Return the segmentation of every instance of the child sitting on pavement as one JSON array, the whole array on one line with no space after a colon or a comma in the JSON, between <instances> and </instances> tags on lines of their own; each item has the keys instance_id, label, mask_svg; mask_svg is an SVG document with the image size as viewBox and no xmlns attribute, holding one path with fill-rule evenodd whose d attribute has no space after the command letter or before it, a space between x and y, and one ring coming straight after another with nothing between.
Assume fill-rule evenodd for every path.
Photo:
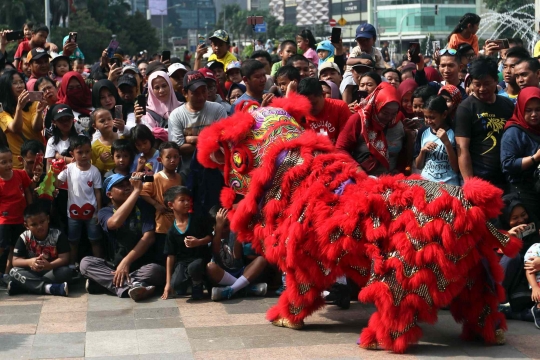
<instances>
[{"instance_id":1,"label":"child sitting on pavement","mask_svg":"<svg viewBox=\"0 0 540 360\"><path fill-rule=\"evenodd\" d=\"M207 274L209 279L213 284L219 286L213 288L211 298L214 302L224 299L229 299L241 290L246 289L247 295L263 296L267 293L267 283L252 283L262 274L268 262L261 256L257 256L246 266L244 266L243 257L243 250L242 243L236 240L236 235L230 231L227 216L228 210L214 206L210 211L210 215L215 221L215 227L214 236L212 242L212 252L213 256L212 261L207 266Z\"/></svg>"},{"instance_id":2,"label":"child sitting on pavement","mask_svg":"<svg viewBox=\"0 0 540 360\"><path fill-rule=\"evenodd\" d=\"M210 253L208 245L212 239L212 230L207 219L201 215L191 213L192 205L192 196L188 188L184 186L175 186L170 188L165 192L164 199L166 206L172 210L174 215L174 222L167 234L164 252L167 256L166 267L167 272L166 283L162 299L168 299L172 294L185 295L190 279L192 283L192 300L202 300L205 268L210 259Z\"/></svg>"},{"instance_id":3,"label":"child sitting on pavement","mask_svg":"<svg viewBox=\"0 0 540 360\"><path fill-rule=\"evenodd\" d=\"M68 267L70 247L66 236L60 230L49 227L49 217L46 204L39 201L28 206L24 212L24 224L27 230L22 233L16 243L14 251L13 267L10 272L10 281L7 288L8 295L14 295L20 293L47 294L59 296L68 296L68 283L72 278L72 270Z\"/></svg>"}]
</instances>

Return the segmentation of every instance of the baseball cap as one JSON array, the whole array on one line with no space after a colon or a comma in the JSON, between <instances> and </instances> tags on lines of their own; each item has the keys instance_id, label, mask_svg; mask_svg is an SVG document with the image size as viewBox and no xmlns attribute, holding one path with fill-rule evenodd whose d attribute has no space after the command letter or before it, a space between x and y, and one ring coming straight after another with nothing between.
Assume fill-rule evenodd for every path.
<instances>
[{"instance_id":1,"label":"baseball cap","mask_svg":"<svg viewBox=\"0 0 540 360\"><path fill-rule=\"evenodd\" d=\"M63 117L68 116L74 119L74 115L71 108L67 105L63 104L57 104L52 108L52 112L53 120L55 121Z\"/></svg>"},{"instance_id":2,"label":"baseball cap","mask_svg":"<svg viewBox=\"0 0 540 360\"><path fill-rule=\"evenodd\" d=\"M221 67L219 68L224 69L224 64L222 62L216 61L211 61L207 63L206 67L210 69L213 69L215 67Z\"/></svg>"},{"instance_id":3,"label":"baseball cap","mask_svg":"<svg viewBox=\"0 0 540 360\"><path fill-rule=\"evenodd\" d=\"M201 86L206 86L207 85L205 77L200 71L188 71L184 77L183 83L183 87L186 91L189 90L194 91Z\"/></svg>"},{"instance_id":4,"label":"baseball cap","mask_svg":"<svg viewBox=\"0 0 540 360\"><path fill-rule=\"evenodd\" d=\"M45 49L38 47L39 48L35 48L30 51L27 56L27 61L37 60L45 56L49 57L50 59L50 55L45 51Z\"/></svg>"},{"instance_id":5,"label":"baseball cap","mask_svg":"<svg viewBox=\"0 0 540 360\"><path fill-rule=\"evenodd\" d=\"M146 76L149 77L151 73L155 72L156 71L162 71L167 72L167 66L161 62L157 61L152 61L154 62L149 63L146 70Z\"/></svg>"},{"instance_id":6,"label":"baseball cap","mask_svg":"<svg viewBox=\"0 0 540 360\"><path fill-rule=\"evenodd\" d=\"M130 175L114 174L105 179L103 184L106 192L109 192L113 186L117 185L122 182L130 179Z\"/></svg>"},{"instance_id":7,"label":"baseball cap","mask_svg":"<svg viewBox=\"0 0 540 360\"><path fill-rule=\"evenodd\" d=\"M375 66L375 62L372 57L368 54L363 53L358 56L357 56L352 59L361 59L368 60L363 63L359 63L352 66L352 68L358 67L362 67L370 69L373 69Z\"/></svg>"},{"instance_id":8,"label":"baseball cap","mask_svg":"<svg viewBox=\"0 0 540 360\"><path fill-rule=\"evenodd\" d=\"M232 69L236 69L240 70L241 68L241 62L239 61L232 61L227 65L226 72L227 72Z\"/></svg>"},{"instance_id":9,"label":"baseball cap","mask_svg":"<svg viewBox=\"0 0 540 360\"><path fill-rule=\"evenodd\" d=\"M118 80L117 86L119 87L122 85L128 85L133 87L137 87L137 81L134 76L135 75L127 73L129 74L124 74L119 77Z\"/></svg>"},{"instance_id":10,"label":"baseball cap","mask_svg":"<svg viewBox=\"0 0 540 360\"><path fill-rule=\"evenodd\" d=\"M318 74L320 77L321 72L326 69L331 69L335 70L339 73L341 74L341 72L338 65L334 62L327 62L329 61L325 62L320 66L319 65L319 70Z\"/></svg>"},{"instance_id":11,"label":"baseball cap","mask_svg":"<svg viewBox=\"0 0 540 360\"><path fill-rule=\"evenodd\" d=\"M376 31L372 24L366 23L367 24L362 24L357 27L356 32L356 39L359 38L372 38L376 37Z\"/></svg>"},{"instance_id":12,"label":"baseball cap","mask_svg":"<svg viewBox=\"0 0 540 360\"><path fill-rule=\"evenodd\" d=\"M187 69L183 64L179 63L173 63L175 64L171 64L168 68L168 75L171 77L175 72L179 70L183 70L187 72Z\"/></svg>"},{"instance_id":13,"label":"baseball cap","mask_svg":"<svg viewBox=\"0 0 540 360\"><path fill-rule=\"evenodd\" d=\"M53 59L51 61L53 64L57 62L57 61L64 60L68 62L68 64L70 60L69 57L61 55L58 55L51 58Z\"/></svg>"},{"instance_id":14,"label":"baseball cap","mask_svg":"<svg viewBox=\"0 0 540 360\"><path fill-rule=\"evenodd\" d=\"M202 68L197 71L201 72L204 75L205 79L209 79L212 80L217 83L217 81L214 74L210 69L206 68Z\"/></svg>"},{"instance_id":15,"label":"baseball cap","mask_svg":"<svg viewBox=\"0 0 540 360\"><path fill-rule=\"evenodd\" d=\"M229 35L225 30L219 29L215 31L212 36L209 37L209 39L215 38L225 42L228 43L229 41Z\"/></svg>"},{"instance_id":16,"label":"baseball cap","mask_svg":"<svg viewBox=\"0 0 540 360\"><path fill-rule=\"evenodd\" d=\"M125 65L122 70L122 74L125 74L126 71L132 71L137 74L139 73L139 72L138 68L133 65Z\"/></svg>"}]
</instances>

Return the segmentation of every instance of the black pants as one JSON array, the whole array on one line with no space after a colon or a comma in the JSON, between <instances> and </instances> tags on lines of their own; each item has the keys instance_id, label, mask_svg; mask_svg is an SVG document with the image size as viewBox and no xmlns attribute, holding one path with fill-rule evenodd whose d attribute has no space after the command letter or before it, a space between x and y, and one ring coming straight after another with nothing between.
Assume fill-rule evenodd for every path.
<instances>
[{"instance_id":1,"label":"black pants","mask_svg":"<svg viewBox=\"0 0 540 360\"><path fill-rule=\"evenodd\" d=\"M178 262L176 265L171 279L171 285L175 291L181 291L185 287L185 283L191 280L193 284L201 284L203 280L207 263L204 259L197 259L187 264Z\"/></svg>"},{"instance_id":2,"label":"black pants","mask_svg":"<svg viewBox=\"0 0 540 360\"><path fill-rule=\"evenodd\" d=\"M20 236L25 230L24 224L0 224L0 273L4 273L8 258L10 247L14 247L17 241Z\"/></svg>"},{"instance_id":3,"label":"black pants","mask_svg":"<svg viewBox=\"0 0 540 360\"><path fill-rule=\"evenodd\" d=\"M533 307L533 303L531 297L531 292L526 277L524 267L524 259L522 255L518 254L514 258L510 258L504 255L499 262L504 272L504 279L502 283L506 294L506 301L510 303L513 312L519 312L525 309Z\"/></svg>"},{"instance_id":4,"label":"black pants","mask_svg":"<svg viewBox=\"0 0 540 360\"><path fill-rule=\"evenodd\" d=\"M52 270L39 272L33 271L27 268L22 268L16 267L12 268L9 274L10 276L10 280L15 282L28 293L37 294L43 294L45 285L48 284L56 284L66 282L71 283L73 271L67 266L62 266Z\"/></svg>"}]
</instances>

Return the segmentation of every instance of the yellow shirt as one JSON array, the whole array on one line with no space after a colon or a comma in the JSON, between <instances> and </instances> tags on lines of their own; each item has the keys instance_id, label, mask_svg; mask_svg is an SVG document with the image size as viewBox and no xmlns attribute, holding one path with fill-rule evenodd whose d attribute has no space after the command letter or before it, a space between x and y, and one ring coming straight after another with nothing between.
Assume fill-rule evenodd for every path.
<instances>
[{"instance_id":1,"label":"yellow shirt","mask_svg":"<svg viewBox=\"0 0 540 360\"><path fill-rule=\"evenodd\" d=\"M34 102L30 107L28 111L23 111L23 122L22 133L14 133L8 130L8 125L15 120L13 118L8 112L4 111L0 113L0 128L5 132L10 149L13 154L13 169L21 169L24 167L17 158L21 153L21 147L25 140L35 140L39 141L45 145L45 141L42 133L33 131L32 124L34 118L37 110L38 102Z\"/></svg>"},{"instance_id":2,"label":"yellow shirt","mask_svg":"<svg viewBox=\"0 0 540 360\"><path fill-rule=\"evenodd\" d=\"M108 171L112 170L115 166L114 159L111 152L111 146L107 146L102 143L100 139L96 139L92 144L92 149L91 154L92 164L97 167L100 172L102 176ZM111 153L111 155L106 162L101 161L100 155L106 152Z\"/></svg>"},{"instance_id":3,"label":"yellow shirt","mask_svg":"<svg viewBox=\"0 0 540 360\"><path fill-rule=\"evenodd\" d=\"M164 171L161 171L154 175L154 182L144 182L140 196L148 196L163 205L164 205L164 193L170 188L174 186L182 185L181 175L177 173L175 178L168 178ZM166 234L173 224L174 219L174 215L171 211L163 214L156 212L155 216L156 228L155 233Z\"/></svg>"},{"instance_id":4,"label":"yellow shirt","mask_svg":"<svg viewBox=\"0 0 540 360\"><path fill-rule=\"evenodd\" d=\"M540 56L540 41L539 41L535 44L534 48L533 55L535 58L539 56Z\"/></svg>"},{"instance_id":5,"label":"yellow shirt","mask_svg":"<svg viewBox=\"0 0 540 360\"><path fill-rule=\"evenodd\" d=\"M208 62L213 61L218 61L224 64L225 71L226 71L228 64L233 61L237 61L237 59L231 52L227 52L225 56L222 58L217 58L217 56L215 53L209 56L208 61Z\"/></svg>"}]
</instances>

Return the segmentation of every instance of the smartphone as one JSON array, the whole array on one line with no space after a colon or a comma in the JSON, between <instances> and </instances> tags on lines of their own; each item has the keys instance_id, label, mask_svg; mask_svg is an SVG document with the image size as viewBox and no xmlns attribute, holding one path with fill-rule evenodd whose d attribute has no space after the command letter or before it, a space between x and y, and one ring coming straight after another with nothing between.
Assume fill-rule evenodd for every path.
<instances>
[{"instance_id":1,"label":"smartphone","mask_svg":"<svg viewBox=\"0 0 540 360\"><path fill-rule=\"evenodd\" d=\"M6 34L6 39L8 42L17 40L24 39L24 31L13 31L11 32Z\"/></svg>"},{"instance_id":2,"label":"smartphone","mask_svg":"<svg viewBox=\"0 0 540 360\"><path fill-rule=\"evenodd\" d=\"M496 39L494 40L488 40L488 43L496 43L498 46L499 50L506 49L510 48L509 47L509 43L508 39Z\"/></svg>"},{"instance_id":3,"label":"smartphone","mask_svg":"<svg viewBox=\"0 0 540 360\"><path fill-rule=\"evenodd\" d=\"M29 96L29 100L30 102L39 101L43 100L43 92L41 91L30 91L28 92Z\"/></svg>"},{"instance_id":4,"label":"smartphone","mask_svg":"<svg viewBox=\"0 0 540 360\"><path fill-rule=\"evenodd\" d=\"M109 58L111 58L113 57L115 52L119 46L118 40L117 42L115 36L112 37L114 38L110 41L107 52Z\"/></svg>"},{"instance_id":5,"label":"smartphone","mask_svg":"<svg viewBox=\"0 0 540 360\"><path fill-rule=\"evenodd\" d=\"M109 59L109 65L111 66L116 64L118 69L119 66L120 67L122 67L122 62L119 58L115 57L113 57Z\"/></svg>"},{"instance_id":6,"label":"smartphone","mask_svg":"<svg viewBox=\"0 0 540 360\"><path fill-rule=\"evenodd\" d=\"M36 153L35 161L33 167L33 172L35 172L38 165L44 166L43 165L43 160L44 156L43 153L38 153L37 155Z\"/></svg>"},{"instance_id":7,"label":"smartphone","mask_svg":"<svg viewBox=\"0 0 540 360\"><path fill-rule=\"evenodd\" d=\"M440 50L441 46L440 48L440 41L436 40L437 41L432 41L433 50L436 51L436 50Z\"/></svg>"},{"instance_id":8,"label":"smartphone","mask_svg":"<svg viewBox=\"0 0 540 360\"><path fill-rule=\"evenodd\" d=\"M168 50L164 50L161 55L161 62L170 61L171 56L171 52Z\"/></svg>"},{"instance_id":9,"label":"smartphone","mask_svg":"<svg viewBox=\"0 0 540 360\"><path fill-rule=\"evenodd\" d=\"M122 105L116 105L115 108L115 119L119 119L122 120L123 118L122 109ZM118 132L118 129L115 127L113 127L113 132Z\"/></svg>"},{"instance_id":10,"label":"smartphone","mask_svg":"<svg viewBox=\"0 0 540 360\"><path fill-rule=\"evenodd\" d=\"M519 235L518 237L521 239L535 232L536 232L536 227L535 223L531 223L526 226L526 227Z\"/></svg>"},{"instance_id":11,"label":"smartphone","mask_svg":"<svg viewBox=\"0 0 540 360\"><path fill-rule=\"evenodd\" d=\"M146 99L145 95L142 94L137 96L137 102L139 106L143 108L143 115L147 114L146 113Z\"/></svg>"},{"instance_id":12,"label":"smartphone","mask_svg":"<svg viewBox=\"0 0 540 360\"><path fill-rule=\"evenodd\" d=\"M204 46L202 47L206 47L207 46L205 37L201 36L199 36L198 39L198 44Z\"/></svg>"},{"instance_id":13,"label":"smartphone","mask_svg":"<svg viewBox=\"0 0 540 360\"><path fill-rule=\"evenodd\" d=\"M73 43L77 43L77 34L78 36L77 32L70 32L69 35L68 41Z\"/></svg>"},{"instance_id":14,"label":"smartphone","mask_svg":"<svg viewBox=\"0 0 540 360\"><path fill-rule=\"evenodd\" d=\"M414 63L419 63L420 59L419 57L420 49L420 43L418 42L411 42L409 46L409 53L411 57L411 61Z\"/></svg>"},{"instance_id":15,"label":"smartphone","mask_svg":"<svg viewBox=\"0 0 540 360\"><path fill-rule=\"evenodd\" d=\"M341 40L341 28L338 28L334 27L333 29L332 27L331 39L331 43L339 43Z\"/></svg>"},{"instance_id":16,"label":"smartphone","mask_svg":"<svg viewBox=\"0 0 540 360\"><path fill-rule=\"evenodd\" d=\"M360 101L366 98L367 98L368 94L368 92L367 91L359 90L357 92L357 100Z\"/></svg>"}]
</instances>

